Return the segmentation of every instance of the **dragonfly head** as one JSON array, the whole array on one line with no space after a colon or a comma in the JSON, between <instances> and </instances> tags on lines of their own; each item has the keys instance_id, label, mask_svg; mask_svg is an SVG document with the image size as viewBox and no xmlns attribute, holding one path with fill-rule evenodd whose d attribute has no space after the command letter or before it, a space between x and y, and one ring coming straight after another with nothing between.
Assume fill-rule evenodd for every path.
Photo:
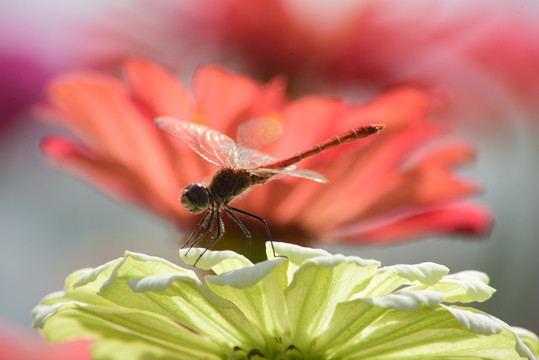
<instances>
[{"instance_id":1,"label":"dragonfly head","mask_svg":"<svg viewBox=\"0 0 539 360\"><path fill-rule=\"evenodd\" d=\"M208 207L209 203L209 193L207 189L202 184L198 183L192 183L183 190L181 194L180 200L182 204L189 212L194 214L198 214L204 211Z\"/></svg>"}]
</instances>

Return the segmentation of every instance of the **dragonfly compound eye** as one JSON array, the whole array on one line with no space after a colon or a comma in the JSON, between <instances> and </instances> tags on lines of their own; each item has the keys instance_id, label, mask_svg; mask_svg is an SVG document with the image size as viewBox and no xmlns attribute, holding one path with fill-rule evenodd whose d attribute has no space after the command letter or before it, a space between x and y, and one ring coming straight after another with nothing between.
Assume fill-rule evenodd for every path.
<instances>
[{"instance_id":1,"label":"dragonfly compound eye","mask_svg":"<svg viewBox=\"0 0 539 360\"><path fill-rule=\"evenodd\" d=\"M198 183L192 183L183 190L181 195L180 200L182 204L190 213L197 214L202 212L208 207L209 203L209 195L208 191L202 184Z\"/></svg>"}]
</instances>

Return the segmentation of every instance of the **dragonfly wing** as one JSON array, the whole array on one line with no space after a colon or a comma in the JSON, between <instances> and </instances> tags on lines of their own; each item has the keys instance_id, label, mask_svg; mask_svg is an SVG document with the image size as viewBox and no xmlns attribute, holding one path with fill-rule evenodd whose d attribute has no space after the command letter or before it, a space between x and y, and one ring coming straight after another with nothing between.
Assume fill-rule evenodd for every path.
<instances>
[{"instance_id":1,"label":"dragonfly wing","mask_svg":"<svg viewBox=\"0 0 539 360\"><path fill-rule=\"evenodd\" d=\"M322 183L328 182L327 178L320 174L311 170L305 169L297 169L294 165L283 168L264 168L264 164L271 164L276 162L279 160L274 157L253 149L244 147L240 145L237 145L237 166L244 168L255 174L264 175L270 175L275 176L276 179L280 177L276 175L288 176L287 175L303 178Z\"/></svg>"},{"instance_id":2,"label":"dragonfly wing","mask_svg":"<svg viewBox=\"0 0 539 360\"><path fill-rule=\"evenodd\" d=\"M253 173L261 175L267 174L286 175L298 177L310 180L321 183L326 183L330 181L327 178L320 174L314 171L306 169L299 169L294 166L291 166L286 168L269 169L263 168L256 169Z\"/></svg>"},{"instance_id":3,"label":"dragonfly wing","mask_svg":"<svg viewBox=\"0 0 539 360\"><path fill-rule=\"evenodd\" d=\"M252 119L243 122L238 126L236 139L238 144L245 147L254 149L273 141L282 135L283 131L283 126L278 120L271 118L258 118Z\"/></svg>"},{"instance_id":4,"label":"dragonfly wing","mask_svg":"<svg viewBox=\"0 0 539 360\"><path fill-rule=\"evenodd\" d=\"M260 168L264 164L269 164L278 161L278 159L274 157L256 150L239 145L236 145L236 166L246 169L253 169Z\"/></svg>"},{"instance_id":5,"label":"dragonfly wing","mask_svg":"<svg viewBox=\"0 0 539 360\"><path fill-rule=\"evenodd\" d=\"M237 155L237 150L235 142L229 137L217 131L196 123L188 122L168 117L160 117L155 120L155 124L163 130L186 144L207 161L217 166L222 167L235 166Z\"/></svg>"}]
</instances>

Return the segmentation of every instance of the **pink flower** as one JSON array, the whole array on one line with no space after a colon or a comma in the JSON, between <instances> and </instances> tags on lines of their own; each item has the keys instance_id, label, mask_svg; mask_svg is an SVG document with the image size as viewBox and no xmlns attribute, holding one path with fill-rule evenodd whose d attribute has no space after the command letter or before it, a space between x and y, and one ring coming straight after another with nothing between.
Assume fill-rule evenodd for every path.
<instances>
[{"instance_id":1,"label":"pink flower","mask_svg":"<svg viewBox=\"0 0 539 360\"><path fill-rule=\"evenodd\" d=\"M8 54L4 52L0 55L0 77L1 81L0 90L0 97L2 100L0 103L0 130L18 115L22 111L32 104L39 98L40 90L44 84L47 75L41 64L25 54Z\"/></svg>"},{"instance_id":2,"label":"pink flower","mask_svg":"<svg viewBox=\"0 0 539 360\"><path fill-rule=\"evenodd\" d=\"M261 86L245 76L230 73L212 66L202 66L194 73L192 92L180 84L170 72L155 64L132 59L124 65L125 81L99 72L76 72L57 77L48 88L49 105L59 125L72 130L81 140L52 136L42 140L43 153L56 164L84 178L112 195L142 206L168 219L186 231L191 231L200 219L179 206L178 195L188 183L202 181L217 170L188 147L158 129L153 122L155 117L166 116L201 123L233 137L239 124L247 119L268 116L279 117L284 125L284 135L276 141L263 147L263 151L278 158L293 154L350 128L372 123L384 123L387 127L378 135L336 148L303 161L298 166L320 172L331 181L326 185L305 180L288 178L253 187L251 191L233 202L234 206L262 217L269 223L274 238L281 240L287 236L296 242L315 239L327 241L378 242L397 241L434 234L461 233L477 235L488 232L492 222L489 212L466 199L479 192L478 185L454 176L454 168L473 161L474 153L469 145L458 142L442 142L445 129L428 121L433 101L430 95L418 89L406 87L387 92L365 104L352 106L340 100L308 96L291 102L284 98L284 81L279 77ZM229 234L240 230L231 224L227 229Z\"/></svg>"},{"instance_id":3,"label":"pink flower","mask_svg":"<svg viewBox=\"0 0 539 360\"><path fill-rule=\"evenodd\" d=\"M451 97L458 112L451 117L455 121L505 119L514 114L516 105L538 114L539 91L536 85L539 74L539 27L537 8L532 2L511 3L502 1L455 2L447 3L425 0L412 4L391 0L351 2L324 1L313 4L307 1L243 0L225 0L216 4L211 1L200 1L189 7L172 2L151 3L133 11L116 41L120 50L131 44L130 51L176 67L180 58L183 66L196 61L196 56L228 64L233 63L259 79L286 73L293 89L300 93L317 91L327 94L328 84L335 86L351 85L362 91L375 91L405 83L421 84L444 91Z\"/></svg>"},{"instance_id":4,"label":"pink flower","mask_svg":"<svg viewBox=\"0 0 539 360\"><path fill-rule=\"evenodd\" d=\"M97 14L106 7L98 2L81 2L76 6L70 6L64 1L44 2L31 0L11 3L1 2L0 9L2 20L0 28L0 128L12 122L43 96L42 91L48 80L54 75L66 70L103 61L102 55L106 54L104 41L91 36L102 23Z\"/></svg>"},{"instance_id":5,"label":"pink flower","mask_svg":"<svg viewBox=\"0 0 539 360\"><path fill-rule=\"evenodd\" d=\"M411 6L406 3L388 0L335 5L331 2L321 3L317 7L301 1L295 6L282 1L261 1L229 0L215 15L200 11L200 16L212 25L224 52L242 58L249 68L263 74L280 73L287 74L303 88L313 86L312 81L321 82L353 84L370 89L374 87L380 88L403 83L419 83L447 91L453 98L457 107L466 111L466 120L479 111L484 116L508 117L510 106L520 103L538 111L539 95L536 84L539 77L539 32L537 6L518 3L518 7L501 2L455 3L451 6L431 1L422 1Z\"/></svg>"}]
</instances>

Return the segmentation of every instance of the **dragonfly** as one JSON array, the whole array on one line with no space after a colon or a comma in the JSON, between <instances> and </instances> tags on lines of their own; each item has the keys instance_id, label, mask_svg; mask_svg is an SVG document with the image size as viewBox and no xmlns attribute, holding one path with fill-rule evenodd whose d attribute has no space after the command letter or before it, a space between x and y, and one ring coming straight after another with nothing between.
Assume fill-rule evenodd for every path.
<instances>
[{"instance_id":1,"label":"dragonfly","mask_svg":"<svg viewBox=\"0 0 539 360\"><path fill-rule=\"evenodd\" d=\"M233 200L253 186L263 184L270 180L286 176L293 176L323 183L328 181L323 175L308 169L296 168L294 164L327 150L377 133L383 129L385 125L375 124L357 127L330 138L307 149L284 159L279 159L261 152L256 149L275 140L283 134L283 127L277 119L269 118L257 118L245 121L238 126L236 140L204 125L168 117L155 118L155 124L167 133L183 142L204 159L219 168L205 185L201 183L191 183L181 191L180 202L191 214L204 214L198 225L187 239L182 248L189 246L189 250L203 239L209 240L209 244L192 265L195 266L208 249L225 234L222 212L228 214L238 225L247 239L247 255L248 257L252 235L236 214L241 214L256 220L263 224L274 255L276 257L269 226L263 218L229 205Z\"/></svg>"}]
</instances>

